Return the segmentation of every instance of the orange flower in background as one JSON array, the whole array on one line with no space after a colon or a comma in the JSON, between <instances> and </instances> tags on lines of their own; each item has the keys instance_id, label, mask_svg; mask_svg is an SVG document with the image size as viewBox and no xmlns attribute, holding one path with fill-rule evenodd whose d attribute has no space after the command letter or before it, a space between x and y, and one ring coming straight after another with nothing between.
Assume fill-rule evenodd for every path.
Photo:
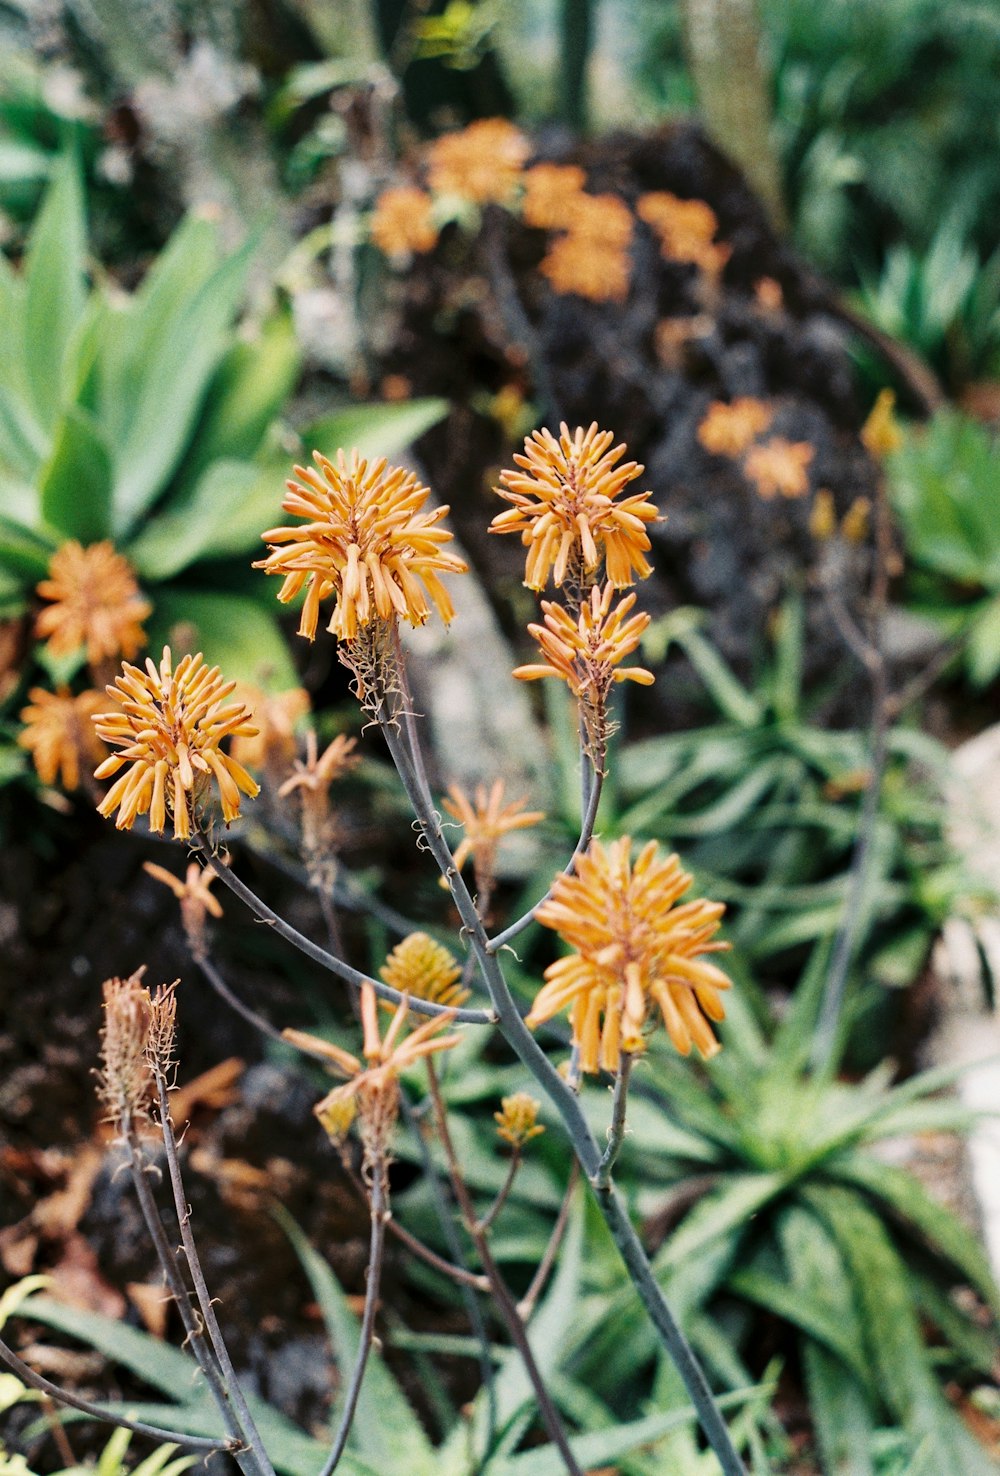
<instances>
[{"instance_id":1,"label":"orange flower in background","mask_svg":"<svg viewBox=\"0 0 1000 1476\"><path fill-rule=\"evenodd\" d=\"M625 619L637 601L634 592L624 596L612 610L613 586L609 584L602 590L595 586L576 615L551 602L541 601L545 625L531 624L527 628L536 640L547 663L517 667L513 674L519 680L534 680L551 676L565 680L574 696L588 703L603 704L613 683L631 680L647 686L654 682L653 674L642 668L616 669L621 661L636 650L650 621L649 614L641 613Z\"/></svg>"},{"instance_id":2,"label":"orange flower in background","mask_svg":"<svg viewBox=\"0 0 1000 1476\"><path fill-rule=\"evenodd\" d=\"M303 688L293 688L277 694L269 693L248 683L238 683L233 698L243 703L252 713L258 731L255 735L234 738L230 750L234 758L245 767L252 770L274 769L279 770L289 768L295 759L297 750L296 725L310 712L310 698Z\"/></svg>"},{"instance_id":3,"label":"orange flower in background","mask_svg":"<svg viewBox=\"0 0 1000 1476\"><path fill-rule=\"evenodd\" d=\"M405 185L388 188L377 199L370 223L371 238L380 251L389 256L406 253L426 253L433 249L438 239L438 231L432 219L432 199L426 192L418 187Z\"/></svg>"},{"instance_id":4,"label":"orange flower in background","mask_svg":"<svg viewBox=\"0 0 1000 1476\"><path fill-rule=\"evenodd\" d=\"M73 539L60 547L50 560L49 575L36 586L38 595L51 603L37 615L36 635L47 642L50 654L59 657L71 655L83 645L90 666L121 655L132 659L146 643L142 623L152 611L152 605L141 596L131 565L108 540L85 547Z\"/></svg>"},{"instance_id":5,"label":"orange flower in background","mask_svg":"<svg viewBox=\"0 0 1000 1476\"><path fill-rule=\"evenodd\" d=\"M514 454L519 471L502 471L497 493L513 506L493 519L489 531L497 533L518 532L528 551L524 583L535 590L543 589L551 572L558 587L577 563L587 575L597 570L603 556L609 581L620 589L652 573L644 554L651 547L646 525L661 520L648 490L616 501L623 489L642 474L644 467L634 462L619 463L627 448L622 444L613 447L613 433L600 431L595 423L572 433L563 422L558 440L545 428L525 439L524 454Z\"/></svg>"},{"instance_id":6,"label":"orange flower in background","mask_svg":"<svg viewBox=\"0 0 1000 1476\"><path fill-rule=\"evenodd\" d=\"M224 820L228 823L240 816L240 795L257 796L260 787L238 762L220 749L226 737L248 737L256 735L249 710L240 702L228 702L237 684L224 682L218 667L207 667L201 654L183 656L174 671L170 648L165 646L159 669L147 658L144 671L126 663L108 693L120 703L120 709L95 716L96 732L105 743L119 750L98 767L95 777L103 780L128 765L127 772L117 779L97 809L107 818L117 810L116 829L130 829L137 817L148 813L151 831L162 834L168 812L172 815L174 838L188 840L198 822L197 811L214 783L218 789Z\"/></svg>"},{"instance_id":7,"label":"orange flower in background","mask_svg":"<svg viewBox=\"0 0 1000 1476\"><path fill-rule=\"evenodd\" d=\"M86 690L75 697L65 686L53 693L37 686L28 692L30 705L21 711L20 718L25 725L17 739L19 746L29 751L40 779L47 785L55 785L58 781L67 792L78 788L82 770L93 767L103 756L103 747L94 729L94 716L106 706L105 695L95 690Z\"/></svg>"},{"instance_id":8,"label":"orange flower in background","mask_svg":"<svg viewBox=\"0 0 1000 1476\"><path fill-rule=\"evenodd\" d=\"M718 401L712 401L698 428L697 438L702 447L711 454L734 458L743 454L757 438L768 430L774 419L775 409L766 402L752 397L738 397L728 404Z\"/></svg>"},{"instance_id":9,"label":"orange flower in background","mask_svg":"<svg viewBox=\"0 0 1000 1476\"><path fill-rule=\"evenodd\" d=\"M894 413L896 394L890 389L882 389L861 431L861 440L871 456L877 460L882 460L899 449L903 442L903 435Z\"/></svg>"},{"instance_id":10,"label":"orange flower in background","mask_svg":"<svg viewBox=\"0 0 1000 1476\"><path fill-rule=\"evenodd\" d=\"M456 869L460 871L471 855L473 859L478 883L481 887L490 884L495 876L498 844L504 836L514 831L535 826L545 818L544 812L524 810L524 798L504 805L504 780L496 779L488 792L484 785L477 786L473 800L457 783L448 788L448 798L443 801L443 808L464 827L465 834L454 854Z\"/></svg>"},{"instance_id":11,"label":"orange flower in background","mask_svg":"<svg viewBox=\"0 0 1000 1476\"><path fill-rule=\"evenodd\" d=\"M644 194L637 202L636 211L640 218L650 225L660 242L661 254L665 259L694 263L711 278L719 276L731 254L731 247L713 242L719 224L715 213L705 201L694 199L684 200L666 191Z\"/></svg>"},{"instance_id":12,"label":"orange flower in background","mask_svg":"<svg viewBox=\"0 0 1000 1476\"><path fill-rule=\"evenodd\" d=\"M332 594L336 602L327 628L342 640L353 640L361 626L402 617L414 626L423 624L429 616L428 594L446 624L455 614L447 592L437 577L438 572L464 573L468 566L454 554L442 552L442 546L454 538L450 532L437 526L450 510L447 506L423 512L430 491L412 472L388 465L385 457L370 463L353 450L349 464L340 450L336 465L318 452L312 453L317 469L294 466L299 481L290 480L283 510L307 520L303 525L271 529L262 535L273 551L254 566L285 577L277 598L286 603L307 588L298 632L312 641L315 637L321 600Z\"/></svg>"},{"instance_id":13,"label":"orange flower in background","mask_svg":"<svg viewBox=\"0 0 1000 1476\"><path fill-rule=\"evenodd\" d=\"M459 131L443 135L432 143L427 152L427 168L430 188L435 194L456 195L478 203L509 201L519 182L523 166L531 152L531 144L516 126L501 117L476 121Z\"/></svg>"},{"instance_id":14,"label":"orange flower in background","mask_svg":"<svg viewBox=\"0 0 1000 1476\"><path fill-rule=\"evenodd\" d=\"M612 194L596 196L581 193L567 200L566 218L562 223L569 229L554 241L539 268L556 292L577 295L596 301L624 301L628 294L631 266L629 250L633 229L633 217L624 201Z\"/></svg>"},{"instance_id":15,"label":"orange flower in background","mask_svg":"<svg viewBox=\"0 0 1000 1476\"><path fill-rule=\"evenodd\" d=\"M380 971L381 979L402 994L450 1007L459 1007L469 998L469 991L460 984L462 970L450 952L422 931L415 931L406 936L390 953Z\"/></svg>"},{"instance_id":16,"label":"orange flower in background","mask_svg":"<svg viewBox=\"0 0 1000 1476\"><path fill-rule=\"evenodd\" d=\"M745 474L755 485L760 496L769 501L777 495L790 499L802 497L809 491L808 468L814 457L814 448L807 442L793 443L782 437L772 437L767 441L754 446L748 453L743 463Z\"/></svg>"},{"instance_id":17,"label":"orange flower in background","mask_svg":"<svg viewBox=\"0 0 1000 1476\"><path fill-rule=\"evenodd\" d=\"M523 220L528 226L544 229L565 228L569 223L571 212L579 196L583 193L586 177L584 170L578 166L542 162L525 171L523 178L524 193L521 210Z\"/></svg>"},{"instance_id":18,"label":"orange flower in background","mask_svg":"<svg viewBox=\"0 0 1000 1476\"><path fill-rule=\"evenodd\" d=\"M714 939L725 906L700 899L676 906L692 882L675 855L660 859L655 842L647 843L632 864L630 838L624 837L605 847L596 839L577 861L575 874L559 873L548 898L536 909L536 920L555 931L575 951L546 968L545 981L525 1022L533 1028L569 1007L573 1039L582 1072L618 1071L622 1052L636 1053L645 1049L645 1027L651 1010L658 1010L674 1047L686 1056L694 1045L706 1059L720 1049L709 1023L725 1017L719 994L730 986L728 978L702 955L727 949L728 945Z\"/></svg>"}]
</instances>

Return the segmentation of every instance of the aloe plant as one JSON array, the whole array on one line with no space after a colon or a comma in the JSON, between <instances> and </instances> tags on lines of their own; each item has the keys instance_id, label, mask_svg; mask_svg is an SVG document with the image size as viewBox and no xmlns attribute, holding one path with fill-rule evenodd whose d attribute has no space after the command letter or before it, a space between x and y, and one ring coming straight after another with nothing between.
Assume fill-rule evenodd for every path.
<instances>
[{"instance_id":1,"label":"aloe plant","mask_svg":"<svg viewBox=\"0 0 1000 1476\"><path fill-rule=\"evenodd\" d=\"M239 333L236 323L255 249L253 240L224 255L213 222L192 215L181 224L134 294L125 295L95 267L89 289L84 203L76 163L67 155L59 160L19 269L0 257L0 614L20 612L58 545L71 537L87 544L108 538L131 562L155 608L147 631L153 646L179 624L233 677L293 685L293 669L262 579L249 570L261 530L278 516L290 438L305 454L346 444L390 452L404 446L442 414L441 401L347 408L306 427L298 438L279 420L300 372L300 358L289 316L275 310L254 334Z\"/></svg>"}]
</instances>

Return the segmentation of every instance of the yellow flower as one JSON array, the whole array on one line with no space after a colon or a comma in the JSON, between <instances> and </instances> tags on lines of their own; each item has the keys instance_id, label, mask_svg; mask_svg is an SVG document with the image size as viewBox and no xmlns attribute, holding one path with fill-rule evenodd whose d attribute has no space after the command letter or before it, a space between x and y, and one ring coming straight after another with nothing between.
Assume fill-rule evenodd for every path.
<instances>
[{"instance_id":1,"label":"yellow flower","mask_svg":"<svg viewBox=\"0 0 1000 1476\"><path fill-rule=\"evenodd\" d=\"M819 488L815 495L809 521L809 530L812 536L819 541L825 541L831 538L837 531L836 507L832 492L825 488Z\"/></svg>"},{"instance_id":2,"label":"yellow flower","mask_svg":"<svg viewBox=\"0 0 1000 1476\"><path fill-rule=\"evenodd\" d=\"M660 242L661 253L665 259L694 263L710 277L719 277L731 253L731 247L713 242L719 224L715 213L705 201L694 199L683 200L668 192L651 192L639 198L636 208L638 216L650 225Z\"/></svg>"},{"instance_id":3,"label":"yellow flower","mask_svg":"<svg viewBox=\"0 0 1000 1476\"><path fill-rule=\"evenodd\" d=\"M48 578L38 583L37 594L51 603L37 617L36 634L47 641L52 656L68 656L84 645L88 663L92 666L121 655L132 659L146 643L141 622L151 613L152 605L141 596L130 564L107 540L86 547L71 539L52 556Z\"/></svg>"},{"instance_id":4,"label":"yellow flower","mask_svg":"<svg viewBox=\"0 0 1000 1476\"><path fill-rule=\"evenodd\" d=\"M406 253L425 253L431 251L438 240L438 231L431 218L432 200L426 192L415 186L396 186L384 190L378 198L370 222L370 236L381 252L390 256Z\"/></svg>"},{"instance_id":5,"label":"yellow flower","mask_svg":"<svg viewBox=\"0 0 1000 1476\"><path fill-rule=\"evenodd\" d=\"M117 809L116 828L130 828L138 816L149 813L151 831L162 833L168 811L172 814L174 838L188 839L198 822L197 810L215 780L227 824L239 816L241 792L253 798L260 788L243 767L220 748L224 738L256 734L247 707L228 701L236 683L225 683L217 667L207 667L201 654L183 656L174 671L170 649L165 646L159 669L147 658L145 671L125 663L109 694L121 704L119 709L95 716L97 735L118 751L98 767L95 777L103 780L128 764L127 772L117 779L97 809L107 818Z\"/></svg>"},{"instance_id":6,"label":"yellow flower","mask_svg":"<svg viewBox=\"0 0 1000 1476\"><path fill-rule=\"evenodd\" d=\"M75 696L64 686L54 693L37 686L28 692L30 704L19 714L25 726L18 735L17 744L31 752L36 771L44 784L53 785L59 780L64 790L73 791L79 786L81 770L98 762L103 754L103 748L94 730L93 718L106 705L103 694L95 690L87 690Z\"/></svg>"},{"instance_id":7,"label":"yellow flower","mask_svg":"<svg viewBox=\"0 0 1000 1476\"><path fill-rule=\"evenodd\" d=\"M739 397L728 404L718 401L712 402L698 427L697 438L702 447L711 454L734 458L743 455L757 438L768 430L774 418L774 408L763 401L750 397Z\"/></svg>"},{"instance_id":8,"label":"yellow flower","mask_svg":"<svg viewBox=\"0 0 1000 1476\"><path fill-rule=\"evenodd\" d=\"M363 1030L363 1053L366 1063L336 1045L300 1031L287 1029L282 1034L290 1043L326 1059L347 1080L328 1094L315 1109L316 1115L335 1139L342 1137L350 1124L351 1105L358 1110L368 1165L383 1161L388 1137L398 1114L400 1074L415 1062L429 1055L452 1048L462 1039L459 1034L439 1035L454 1017L449 1012L427 1019L401 1041L399 1037L408 1017L408 1001L404 998L398 1006L383 1038L379 1036L377 999L370 980L362 983L360 999Z\"/></svg>"},{"instance_id":9,"label":"yellow flower","mask_svg":"<svg viewBox=\"0 0 1000 1476\"><path fill-rule=\"evenodd\" d=\"M536 1124L540 1103L527 1093L520 1092L501 1099L501 1111L494 1113L498 1136L519 1150L531 1139L545 1132L544 1126Z\"/></svg>"},{"instance_id":10,"label":"yellow flower","mask_svg":"<svg viewBox=\"0 0 1000 1476\"><path fill-rule=\"evenodd\" d=\"M862 544L868 536L870 525L871 503L869 498L862 496L854 499L843 519L841 525L841 534L849 543Z\"/></svg>"},{"instance_id":11,"label":"yellow flower","mask_svg":"<svg viewBox=\"0 0 1000 1476\"><path fill-rule=\"evenodd\" d=\"M337 465L315 451L316 470L296 465L297 481L289 481L284 511L308 520L301 526L273 528L262 535L273 551L255 566L285 578L277 598L286 603L308 587L298 632L311 640L315 638L320 601L332 593L336 599L328 628L341 640L353 640L359 628L379 620L387 623L400 615L413 626L424 624L430 612L428 594L446 624L453 618L453 607L436 571L462 573L468 568L460 558L440 550L454 535L437 526L450 509L446 506L422 512L430 492L411 471L389 466L384 457L371 464L352 451L350 465L340 450Z\"/></svg>"},{"instance_id":12,"label":"yellow flower","mask_svg":"<svg viewBox=\"0 0 1000 1476\"><path fill-rule=\"evenodd\" d=\"M461 968L449 951L423 932L416 930L403 939L390 953L380 971L381 978L400 993L450 1007L459 1007L469 998L469 991L460 986Z\"/></svg>"},{"instance_id":13,"label":"yellow flower","mask_svg":"<svg viewBox=\"0 0 1000 1476\"><path fill-rule=\"evenodd\" d=\"M626 204L615 195L592 196L582 192L566 200L566 218L559 223L567 228L566 233L557 238L538 267L557 293L570 293L596 301L624 301L628 293L631 265L629 250L633 228L633 218Z\"/></svg>"},{"instance_id":14,"label":"yellow flower","mask_svg":"<svg viewBox=\"0 0 1000 1476\"><path fill-rule=\"evenodd\" d=\"M542 162L525 171L523 178L524 192L521 209L524 222L531 227L546 229L565 228L569 223L569 217L579 195L583 193L586 178L584 170L577 166Z\"/></svg>"},{"instance_id":15,"label":"yellow flower","mask_svg":"<svg viewBox=\"0 0 1000 1476\"><path fill-rule=\"evenodd\" d=\"M654 682L654 674L643 668L615 669L624 658L636 650L651 618L645 612L625 619L637 601L634 592L625 596L611 609L614 587L608 583L602 590L596 585L576 615L549 601L541 601L545 625L529 624L528 629L536 640L547 663L518 667L513 674L519 680L534 680L550 676L565 680L574 696L587 703L604 702L613 682L631 680L647 686Z\"/></svg>"},{"instance_id":16,"label":"yellow flower","mask_svg":"<svg viewBox=\"0 0 1000 1476\"><path fill-rule=\"evenodd\" d=\"M251 712L258 730L255 735L234 738L231 747L232 756L247 769L261 771L267 769L279 772L289 767L295 759L297 746L295 727L310 711L310 698L303 688L293 688L277 694L268 693L248 683L238 683L234 693L234 700L242 702Z\"/></svg>"},{"instance_id":17,"label":"yellow flower","mask_svg":"<svg viewBox=\"0 0 1000 1476\"><path fill-rule=\"evenodd\" d=\"M512 508L492 519L491 533L519 533L528 551L524 583L535 590L543 589L551 570L557 587L578 566L590 576L599 568L603 554L608 579L618 588L630 586L636 576L646 578L652 571L644 553L651 547L645 525L661 520L647 490L615 501L626 485L641 476L644 467L632 461L619 465L627 447L613 444L613 435L592 424L586 431L579 426L572 435L564 422L558 440L546 429L534 432L524 442L524 454L513 457L521 471L502 471L498 493Z\"/></svg>"},{"instance_id":18,"label":"yellow flower","mask_svg":"<svg viewBox=\"0 0 1000 1476\"><path fill-rule=\"evenodd\" d=\"M443 801L443 808L464 827L465 835L453 854L456 867L460 871L471 855L474 862L478 886L483 890L489 890L495 876L497 851L500 840L509 833L536 825L545 818L544 813L524 810L524 799L504 804L504 781L498 778L487 792L484 785L477 786L473 801L458 784L449 785L448 798Z\"/></svg>"},{"instance_id":19,"label":"yellow flower","mask_svg":"<svg viewBox=\"0 0 1000 1476\"><path fill-rule=\"evenodd\" d=\"M861 439L869 453L877 460L881 460L899 449L903 441L902 433L894 415L895 395L891 389L885 389L880 392L872 409L861 431Z\"/></svg>"},{"instance_id":20,"label":"yellow flower","mask_svg":"<svg viewBox=\"0 0 1000 1476\"><path fill-rule=\"evenodd\" d=\"M731 986L727 976L700 956L729 946L713 940L725 906L701 900L675 905L692 882L675 855L660 859L655 842L648 843L631 864L631 839L624 837L605 847L596 839L577 861L575 875L559 874L548 899L535 911L537 920L556 931L574 952L550 965L526 1023L534 1028L569 1006L573 1038L583 1072L618 1071L622 1051L633 1053L644 1049L644 1029L650 1007L658 1007L672 1044L685 1056L694 1045L707 1059L720 1049L709 1023L725 1016L718 992Z\"/></svg>"},{"instance_id":21,"label":"yellow flower","mask_svg":"<svg viewBox=\"0 0 1000 1476\"><path fill-rule=\"evenodd\" d=\"M793 443L782 437L772 437L768 441L752 446L743 463L746 476L754 483L759 494L764 500L772 500L777 494L793 500L806 494L809 487L808 468L814 456L814 448L807 442Z\"/></svg>"},{"instance_id":22,"label":"yellow flower","mask_svg":"<svg viewBox=\"0 0 1000 1476\"><path fill-rule=\"evenodd\" d=\"M429 186L437 194L456 195L477 203L504 202L510 199L518 184L523 166L531 151L529 141L514 125L501 117L475 121L464 129L441 136L430 145L427 155Z\"/></svg>"}]
</instances>

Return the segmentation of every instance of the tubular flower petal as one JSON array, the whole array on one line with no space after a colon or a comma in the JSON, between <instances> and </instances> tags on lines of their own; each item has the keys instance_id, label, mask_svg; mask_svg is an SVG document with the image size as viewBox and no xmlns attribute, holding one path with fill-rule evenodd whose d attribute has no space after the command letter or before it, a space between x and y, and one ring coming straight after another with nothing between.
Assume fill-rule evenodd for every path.
<instances>
[{"instance_id":1,"label":"tubular flower petal","mask_svg":"<svg viewBox=\"0 0 1000 1476\"><path fill-rule=\"evenodd\" d=\"M424 624L430 613L428 595L446 624L454 617L451 602L435 571L462 573L468 568L459 557L441 550L454 536L438 525L450 510L447 506L422 512L430 491L411 472L388 465L384 457L371 464L352 451L349 465L342 450L335 465L317 451L313 455L317 470L296 465L297 482L290 480L283 510L307 520L303 525L273 528L262 535L273 551L255 566L285 578L277 598L285 603L307 589L298 633L311 640L315 638L321 601L333 593L335 602L328 629L342 640L354 640L360 627L394 620L398 614L414 626Z\"/></svg>"},{"instance_id":2,"label":"tubular flower petal","mask_svg":"<svg viewBox=\"0 0 1000 1476\"><path fill-rule=\"evenodd\" d=\"M116 828L130 828L137 817L148 813L151 831L162 833L168 812L172 814L174 838L187 839L197 827L199 805L216 782L226 824L239 817L241 794L256 797L260 787L237 761L220 748L226 738L255 736L250 712L242 703L229 701L237 684L224 682L218 667L207 667L201 654L183 656L174 671L170 648L165 646L159 669L147 658L144 671L124 662L121 674L106 691L120 703L119 709L94 716L97 734L108 745L119 750L101 764L94 775L101 780L128 766L97 808L107 818L117 810Z\"/></svg>"},{"instance_id":3,"label":"tubular flower petal","mask_svg":"<svg viewBox=\"0 0 1000 1476\"><path fill-rule=\"evenodd\" d=\"M469 998L469 991L460 985L461 968L449 951L423 932L417 930L404 938L390 953L380 971L381 979L401 993L450 1007L459 1007Z\"/></svg>"},{"instance_id":4,"label":"tubular flower petal","mask_svg":"<svg viewBox=\"0 0 1000 1476\"><path fill-rule=\"evenodd\" d=\"M64 790L73 791L79 786L82 770L97 763L103 755L103 748L94 730L93 719L106 703L103 694L95 690L87 690L75 696L65 687L54 693L38 687L29 690L30 705L22 710L20 716L25 725L17 739L18 745L30 751L37 772L44 785L53 785L58 781Z\"/></svg>"},{"instance_id":5,"label":"tubular flower petal","mask_svg":"<svg viewBox=\"0 0 1000 1476\"><path fill-rule=\"evenodd\" d=\"M235 688L234 700L241 701L252 713L259 732L253 737L234 738L231 748L232 756L251 772L269 770L276 774L289 768L296 758L296 727L310 711L310 698L303 688L293 688L277 694L268 693L250 684L240 684Z\"/></svg>"},{"instance_id":6,"label":"tubular flower petal","mask_svg":"<svg viewBox=\"0 0 1000 1476\"><path fill-rule=\"evenodd\" d=\"M623 489L642 474L643 467L634 462L619 464L627 448L623 445L613 446L613 433L600 431L595 423L572 433L563 422L558 441L546 428L525 439L524 454L513 457L521 471L503 471L498 494L512 506L492 520L490 532L519 534L528 551L524 583L537 591L544 587L551 571L556 586L561 585L568 574L583 573L585 584L592 584L603 554L608 579L618 589L652 573L644 554L651 547L645 525L661 520L648 490L616 501Z\"/></svg>"},{"instance_id":7,"label":"tubular flower petal","mask_svg":"<svg viewBox=\"0 0 1000 1476\"><path fill-rule=\"evenodd\" d=\"M141 596L130 564L107 540L86 547L71 539L52 556L48 578L38 583L37 594L49 603L36 620L36 634L47 641L51 655L66 657L84 645L88 663L92 666L121 655L132 659L146 644L141 622L151 613L152 605Z\"/></svg>"},{"instance_id":8,"label":"tubular flower petal","mask_svg":"<svg viewBox=\"0 0 1000 1476\"><path fill-rule=\"evenodd\" d=\"M605 848L597 839L577 862L575 874L561 873L535 915L540 923L555 930L574 951L550 965L526 1023L532 1028L569 1008L574 1043L582 1072L618 1071L622 1051L634 1053L645 1048L645 1028L651 1009L658 1010L673 1045L685 1056L694 1046L707 1059L720 1049L708 1022L725 1016L719 992L731 986L726 975L702 956L729 947L714 939L725 906L702 900L675 905L692 882L675 855L659 858L655 842L648 843L631 863L631 840L625 836Z\"/></svg>"},{"instance_id":9,"label":"tubular flower petal","mask_svg":"<svg viewBox=\"0 0 1000 1476\"><path fill-rule=\"evenodd\" d=\"M518 186L523 166L531 151L530 143L517 127L501 117L475 121L462 130L443 135L431 144L427 156L429 187L437 194L455 195L479 203L508 201Z\"/></svg>"},{"instance_id":10,"label":"tubular flower petal","mask_svg":"<svg viewBox=\"0 0 1000 1476\"><path fill-rule=\"evenodd\" d=\"M524 810L524 798L503 805L504 783L498 778L487 792L484 785L478 785L472 800L458 784L449 785L448 798L443 801L443 808L464 827L465 834L454 854L456 868L460 871L471 855L473 859L479 887L489 887L495 877L497 849L502 838L513 831L534 826L545 818L544 812Z\"/></svg>"}]
</instances>

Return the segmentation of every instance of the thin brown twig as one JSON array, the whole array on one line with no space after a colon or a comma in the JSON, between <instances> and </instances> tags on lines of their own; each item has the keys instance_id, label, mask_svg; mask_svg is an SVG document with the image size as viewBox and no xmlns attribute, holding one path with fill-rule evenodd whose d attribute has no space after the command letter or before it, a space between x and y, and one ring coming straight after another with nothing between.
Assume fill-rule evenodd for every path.
<instances>
[{"instance_id":1,"label":"thin brown twig","mask_svg":"<svg viewBox=\"0 0 1000 1476\"><path fill-rule=\"evenodd\" d=\"M477 1222L477 1229L480 1234L485 1234L491 1227L507 1200L522 1162L522 1155L519 1147L515 1146L510 1159L507 1173L501 1187L488 1211Z\"/></svg>"},{"instance_id":2,"label":"thin brown twig","mask_svg":"<svg viewBox=\"0 0 1000 1476\"><path fill-rule=\"evenodd\" d=\"M574 1456L534 1356L523 1320L489 1247L487 1236L480 1227L472 1200L462 1175L447 1120L447 1115L433 1058L427 1057L429 1085L436 1127L448 1167L449 1177L466 1229L474 1243L495 1302L521 1359L537 1400L540 1416L570 1475L584 1476Z\"/></svg>"},{"instance_id":3,"label":"thin brown twig","mask_svg":"<svg viewBox=\"0 0 1000 1476\"><path fill-rule=\"evenodd\" d=\"M524 1322L529 1322L555 1263L567 1227L574 1194L580 1175L579 1161L575 1156L572 1161L566 1187L557 1217L546 1248L526 1292L517 1305L518 1312Z\"/></svg>"},{"instance_id":4,"label":"thin brown twig","mask_svg":"<svg viewBox=\"0 0 1000 1476\"><path fill-rule=\"evenodd\" d=\"M486 1278L446 1260L422 1242L395 1219L390 1210L387 1215L386 1227L391 1234L428 1265L454 1281L481 1292L489 1293L490 1285ZM365 1189L360 1175L351 1167L345 1163L345 1170L356 1190L365 1198Z\"/></svg>"}]
</instances>

